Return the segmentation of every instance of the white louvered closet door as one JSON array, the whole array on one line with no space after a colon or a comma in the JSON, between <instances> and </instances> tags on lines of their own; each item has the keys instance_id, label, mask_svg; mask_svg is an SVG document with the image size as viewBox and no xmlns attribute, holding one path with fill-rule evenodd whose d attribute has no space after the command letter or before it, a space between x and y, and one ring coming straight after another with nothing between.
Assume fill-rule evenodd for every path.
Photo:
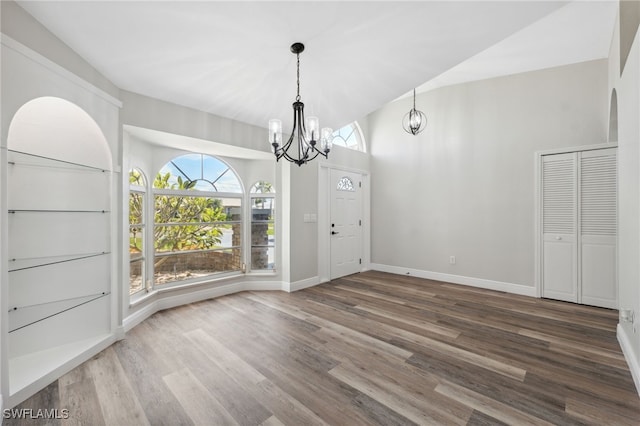
<instances>
[{"instance_id":1,"label":"white louvered closet door","mask_svg":"<svg viewBox=\"0 0 640 426\"><path fill-rule=\"evenodd\" d=\"M543 297L573 302L578 302L577 223L577 153L569 153L544 156L542 166L542 189L543 271L542 277L543 285Z\"/></svg>"},{"instance_id":2,"label":"white louvered closet door","mask_svg":"<svg viewBox=\"0 0 640 426\"><path fill-rule=\"evenodd\" d=\"M617 308L616 238L617 234L617 167L616 148L589 151L581 153L579 174L580 184L580 251L581 303L610 308Z\"/></svg>"},{"instance_id":3,"label":"white louvered closet door","mask_svg":"<svg viewBox=\"0 0 640 426\"><path fill-rule=\"evenodd\" d=\"M616 148L542 156L542 296L548 298L617 309L616 243L617 233L617 171Z\"/></svg>"}]
</instances>

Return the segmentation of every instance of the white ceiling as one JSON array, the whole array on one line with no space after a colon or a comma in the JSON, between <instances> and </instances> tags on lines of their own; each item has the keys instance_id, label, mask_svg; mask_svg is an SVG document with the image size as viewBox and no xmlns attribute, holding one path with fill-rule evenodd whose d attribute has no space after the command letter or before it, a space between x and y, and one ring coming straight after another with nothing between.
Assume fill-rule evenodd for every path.
<instances>
[{"instance_id":1,"label":"white ceiling","mask_svg":"<svg viewBox=\"0 0 640 426\"><path fill-rule=\"evenodd\" d=\"M551 2L535 1L415 1L401 2L379 1L296 1L282 2L260 1L166 1L154 2L104 1L18 1L22 7L119 87L134 92L264 127L270 118L282 118L286 128L291 120L295 89L295 56L288 49L293 42L303 42L307 48L301 55L301 95L307 115L319 115L322 126L337 128L362 117L419 86L421 90L464 81L606 57L612 34L617 4L610 1Z\"/></svg>"},{"instance_id":2,"label":"white ceiling","mask_svg":"<svg viewBox=\"0 0 640 426\"><path fill-rule=\"evenodd\" d=\"M563 7L450 69L417 88L417 92L424 92L443 86L559 66L608 57L618 6L614 1L576 1Z\"/></svg>"}]
</instances>

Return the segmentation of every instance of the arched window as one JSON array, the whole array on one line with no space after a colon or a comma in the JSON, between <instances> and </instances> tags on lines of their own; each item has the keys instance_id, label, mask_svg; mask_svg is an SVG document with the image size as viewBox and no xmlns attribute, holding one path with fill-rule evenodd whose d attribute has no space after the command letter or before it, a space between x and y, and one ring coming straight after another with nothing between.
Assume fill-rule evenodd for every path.
<instances>
[{"instance_id":1,"label":"arched window","mask_svg":"<svg viewBox=\"0 0 640 426\"><path fill-rule=\"evenodd\" d=\"M333 145L336 145L359 151L366 152L366 149L362 133L356 121L333 132Z\"/></svg>"},{"instance_id":2,"label":"arched window","mask_svg":"<svg viewBox=\"0 0 640 426\"><path fill-rule=\"evenodd\" d=\"M145 231L145 219L146 187L146 180L143 173L138 169L133 168L129 173L129 254L130 296L145 289L145 257L144 253Z\"/></svg>"},{"instance_id":3,"label":"arched window","mask_svg":"<svg viewBox=\"0 0 640 426\"><path fill-rule=\"evenodd\" d=\"M226 163L214 157L200 154L187 154L173 159L163 166L154 179L154 284L159 285L177 281L189 280L217 273L237 271L242 270L242 186L236 175Z\"/></svg>"},{"instance_id":4,"label":"arched window","mask_svg":"<svg viewBox=\"0 0 640 426\"><path fill-rule=\"evenodd\" d=\"M251 208L251 270L255 271L264 270L275 270L275 189L271 183L264 181L258 181L252 187L250 192Z\"/></svg>"},{"instance_id":5,"label":"arched window","mask_svg":"<svg viewBox=\"0 0 640 426\"><path fill-rule=\"evenodd\" d=\"M610 112L609 129L609 133L608 142L618 142L618 107L617 94L616 89L613 89L611 95Z\"/></svg>"},{"instance_id":6,"label":"arched window","mask_svg":"<svg viewBox=\"0 0 640 426\"><path fill-rule=\"evenodd\" d=\"M211 156L199 154L187 154L173 159L164 165L161 169L159 173L165 181L164 183L154 182L154 187L160 184L163 188L167 187L177 189L193 189L201 191L216 192L242 193L242 187L237 177L227 164L216 158Z\"/></svg>"}]
</instances>

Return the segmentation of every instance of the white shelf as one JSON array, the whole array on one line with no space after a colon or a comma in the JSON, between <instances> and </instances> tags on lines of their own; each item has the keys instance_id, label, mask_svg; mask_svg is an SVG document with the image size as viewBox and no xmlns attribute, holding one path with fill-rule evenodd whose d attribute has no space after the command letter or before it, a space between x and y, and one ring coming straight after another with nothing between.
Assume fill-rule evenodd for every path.
<instances>
[{"instance_id":1,"label":"white shelf","mask_svg":"<svg viewBox=\"0 0 640 426\"><path fill-rule=\"evenodd\" d=\"M115 338L113 334L105 334L77 341L40 351L9 359L9 371L10 403L20 400L21 393L25 392L29 394L34 393L62 375L91 357L114 342Z\"/></svg>"}]
</instances>

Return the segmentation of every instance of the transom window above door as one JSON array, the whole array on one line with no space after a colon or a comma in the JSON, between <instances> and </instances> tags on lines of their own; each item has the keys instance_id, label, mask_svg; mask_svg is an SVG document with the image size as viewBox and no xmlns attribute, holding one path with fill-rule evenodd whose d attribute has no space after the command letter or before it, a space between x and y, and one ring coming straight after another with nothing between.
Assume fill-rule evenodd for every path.
<instances>
[{"instance_id":1,"label":"transom window above door","mask_svg":"<svg viewBox=\"0 0 640 426\"><path fill-rule=\"evenodd\" d=\"M366 152L364 138L357 122L353 122L333 132L333 138L332 142L334 146L340 146L357 151Z\"/></svg>"}]
</instances>

